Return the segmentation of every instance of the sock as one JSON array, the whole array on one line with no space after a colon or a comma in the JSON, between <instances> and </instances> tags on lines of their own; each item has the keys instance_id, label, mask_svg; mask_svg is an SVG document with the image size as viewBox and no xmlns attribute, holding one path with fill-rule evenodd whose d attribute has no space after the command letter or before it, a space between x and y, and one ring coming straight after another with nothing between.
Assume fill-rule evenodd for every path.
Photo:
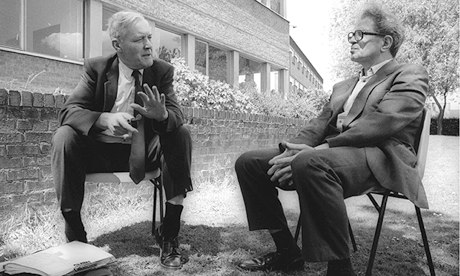
<instances>
[{"instance_id":1,"label":"sock","mask_svg":"<svg viewBox=\"0 0 460 276\"><path fill-rule=\"evenodd\" d=\"M342 276L355 275L351 262L350 258L345 259L330 261L328 263L327 275L325 276Z\"/></svg>"},{"instance_id":2,"label":"sock","mask_svg":"<svg viewBox=\"0 0 460 276\"><path fill-rule=\"evenodd\" d=\"M169 241L177 237L180 229L180 219L183 208L183 206L181 205L175 205L168 202L166 202L166 206L165 217L164 217L161 231L163 238L163 240L168 241Z\"/></svg>"},{"instance_id":3,"label":"sock","mask_svg":"<svg viewBox=\"0 0 460 276\"><path fill-rule=\"evenodd\" d=\"M297 245L292 235L292 234L288 228L286 228L276 232L270 234L272 237L274 241L278 252L282 254L287 254L287 256L292 257L297 256L301 254L300 249Z\"/></svg>"},{"instance_id":4,"label":"sock","mask_svg":"<svg viewBox=\"0 0 460 276\"><path fill-rule=\"evenodd\" d=\"M86 243L87 243L87 239L86 234L81 218L80 212L75 211L71 210L72 211L63 211L62 213L66 223L65 227L65 231L66 237L69 242L76 240Z\"/></svg>"}]
</instances>

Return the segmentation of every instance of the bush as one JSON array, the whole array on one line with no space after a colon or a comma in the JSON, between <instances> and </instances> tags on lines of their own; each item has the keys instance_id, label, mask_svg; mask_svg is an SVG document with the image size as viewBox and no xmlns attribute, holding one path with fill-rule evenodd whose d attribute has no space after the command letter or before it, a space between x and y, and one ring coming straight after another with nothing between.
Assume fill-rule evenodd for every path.
<instances>
[{"instance_id":1,"label":"bush","mask_svg":"<svg viewBox=\"0 0 460 276\"><path fill-rule=\"evenodd\" d=\"M219 110L228 110L243 113L252 113L293 118L309 119L317 115L329 97L324 91L312 89L305 92L290 93L287 99L283 99L280 94L275 91L265 94L258 93L255 89L248 88L238 89L232 88L229 84L219 81L212 80L208 77L195 70L193 71L186 65L183 58L173 58L171 61L175 68L174 84L178 99L180 104L187 107L195 107Z\"/></svg>"},{"instance_id":2,"label":"bush","mask_svg":"<svg viewBox=\"0 0 460 276\"><path fill-rule=\"evenodd\" d=\"M171 61L175 68L174 85L178 98L179 102L182 106L205 108L219 110L228 110L245 113L252 112L254 108L247 95L236 89L231 88L228 84L220 81L210 80L209 77L202 74L197 71L191 71L185 63L184 58L173 58Z\"/></svg>"},{"instance_id":3,"label":"bush","mask_svg":"<svg viewBox=\"0 0 460 276\"><path fill-rule=\"evenodd\" d=\"M457 118L450 118L446 119L443 119L443 123L442 124L443 126L442 135L453 136L459 136L459 119ZM437 134L437 119L432 117L431 121L430 130L430 134L435 135Z\"/></svg>"}]
</instances>

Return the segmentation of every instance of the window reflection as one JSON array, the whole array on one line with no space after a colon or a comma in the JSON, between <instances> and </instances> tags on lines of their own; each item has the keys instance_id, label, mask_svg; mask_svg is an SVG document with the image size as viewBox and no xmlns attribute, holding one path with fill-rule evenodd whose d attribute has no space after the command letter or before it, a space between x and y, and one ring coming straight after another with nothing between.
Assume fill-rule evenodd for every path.
<instances>
[{"instance_id":1,"label":"window reflection","mask_svg":"<svg viewBox=\"0 0 460 276\"><path fill-rule=\"evenodd\" d=\"M260 92L261 90L260 86L261 80L261 64L259 63L240 56L239 63L239 86L243 91L252 92Z\"/></svg>"},{"instance_id":2,"label":"window reflection","mask_svg":"<svg viewBox=\"0 0 460 276\"><path fill-rule=\"evenodd\" d=\"M34 52L68 59L81 60L83 57L83 0L35 0L26 2L26 18L25 22L26 36L26 50Z\"/></svg>"},{"instance_id":3,"label":"window reflection","mask_svg":"<svg viewBox=\"0 0 460 276\"><path fill-rule=\"evenodd\" d=\"M221 81L226 82L227 74L227 58L226 51L220 49L209 45L209 78Z\"/></svg>"},{"instance_id":4,"label":"window reflection","mask_svg":"<svg viewBox=\"0 0 460 276\"><path fill-rule=\"evenodd\" d=\"M169 62L173 58L181 56L181 36L177 34L164 30L160 28L156 28L154 36L152 41L156 50L156 53L159 58Z\"/></svg>"},{"instance_id":5,"label":"window reflection","mask_svg":"<svg viewBox=\"0 0 460 276\"><path fill-rule=\"evenodd\" d=\"M115 53L115 50L112 45L109 33L108 32L108 20L113 14L117 12L118 11L114 9L105 5L103 5L102 20L102 55L104 56Z\"/></svg>"},{"instance_id":6,"label":"window reflection","mask_svg":"<svg viewBox=\"0 0 460 276\"><path fill-rule=\"evenodd\" d=\"M20 21L21 1L13 0L2 0L0 3L0 45L16 48L20 48L20 41L21 37L20 30Z\"/></svg>"},{"instance_id":7,"label":"window reflection","mask_svg":"<svg viewBox=\"0 0 460 276\"><path fill-rule=\"evenodd\" d=\"M205 75L209 74L208 73L207 70L208 48L208 44L204 42L197 40L196 39L195 56L195 69L201 73Z\"/></svg>"}]
</instances>

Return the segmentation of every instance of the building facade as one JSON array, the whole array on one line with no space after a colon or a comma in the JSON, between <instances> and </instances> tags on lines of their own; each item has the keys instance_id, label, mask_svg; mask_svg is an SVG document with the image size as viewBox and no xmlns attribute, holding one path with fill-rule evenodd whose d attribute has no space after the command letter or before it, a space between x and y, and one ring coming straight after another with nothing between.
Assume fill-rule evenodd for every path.
<instances>
[{"instance_id":1,"label":"building facade","mask_svg":"<svg viewBox=\"0 0 460 276\"><path fill-rule=\"evenodd\" d=\"M323 79L300 48L292 38L291 36L289 46L290 47L289 54L290 59L289 66L290 77L289 84L289 91L294 92L300 91L301 92L306 92L307 89L323 89Z\"/></svg>"},{"instance_id":2,"label":"building facade","mask_svg":"<svg viewBox=\"0 0 460 276\"><path fill-rule=\"evenodd\" d=\"M114 53L107 30L107 21L110 16L119 10L132 10L142 13L152 25L154 49L158 57L167 60L179 56L183 57L190 68L195 69L212 79L226 82L235 87L252 87L259 92L277 91L285 95L289 92L291 78L292 87L320 86L322 79L289 35L289 23L286 19L286 0L90 0L1 0L0 5L0 87L8 89L47 93L57 92L67 94L74 88L78 81L84 59ZM297 65L293 66L292 58L302 59L301 71L313 72L309 76L316 76L308 83L299 74Z\"/></svg>"}]
</instances>

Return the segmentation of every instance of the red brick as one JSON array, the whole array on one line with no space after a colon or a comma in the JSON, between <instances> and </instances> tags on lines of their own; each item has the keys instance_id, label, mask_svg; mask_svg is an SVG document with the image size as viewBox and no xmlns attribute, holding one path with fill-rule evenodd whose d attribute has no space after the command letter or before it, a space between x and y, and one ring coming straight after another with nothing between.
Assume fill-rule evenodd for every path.
<instances>
[{"instance_id":1,"label":"red brick","mask_svg":"<svg viewBox=\"0 0 460 276\"><path fill-rule=\"evenodd\" d=\"M10 155L23 155L34 154L34 155L39 153L39 147L36 145L8 145L6 146L7 154Z\"/></svg>"},{"instance_id":2,"label":"red brick","mask_svg":"<svg viewBox=\"0 0 460 276\"><path fill-rule=\"evenodd\" d=\"M18 180L30 179L34 179L38 180L38 176L39 172L38 168L23 168L19 169L11 169L7 171L7 180L11 181Z\"/></svg>"},{"instance_id":3,"label":"red brick","mask_svg":"<svg viewBox=\"0 0 460 276\"><path fill-rule=\"evenodd\" d=\"M23 182L19 181L6 181L8 182L3 182L0 186L0 194L23 193L21 192L24 192L24 187Z\"/></svg>"},{"instance_id":4,"label":"red brick","mask_svg":"<svg viewBox=\"0 0 460 276\"><path fill-rule=\"evenodd\" d=\"M6 89L0 88L0 105L7 105L8 103L8 91Z\"/></svg>"},{"instance_id":5,"label":"red brick","mask_svg":"<svg viewBox=\"0 0 460 276\"><path fill-rule=\"evenodd\" d=\"M31 130L32 128L32 124L29 120L25 119L21 119L17 120L17 130Z\"/></svg>"},{"instance_id":6,"label":"red brick","mask_svg":"<svg viewBox=\"0 0 460 276\"><path fill-rule=\"evenodd\" d=\"M33 100L33 96L31 92L26 91L22 91L21 93L22 97L21 106L32 106Z\"/></svg>"},{"instance_id":7,"label":"red brick","mask_svg":"<svg viewBox=\"0 0 460 276\"><path fill-rule=\"evenodd\" d=\"M33 93L33 106L36 107L43 107L44 103L44 97L42 93Z\"/></svg>"},{"instance_id":8,"label":"red brick","mask_svg":"<svg viewBox=\"0 0 460 276\"><path fill-rule=\"evenodd\" d=\"M50 132L44 132L46 133L40 132L26 132L25 135L25 141L28 142L50 142L52 137L52 133Z\"/></svg>"},{"instance_id":9,"label":"red brick","mask_svg":"<svg viewBox=\"0 0 460 276\"><path fill-rule=\"evenodd\" d=\"M12 106L20 106L21 100L21 95L18 91L10 90L8 94L8 104Z\"/></svg>"},{"instance_id":10,"label":"red brick","mask_svg":"<svg viewBox=\"0 0 460 276\"><path fill-rule=\"evenodd\" d=\"M0 143L19 143L23 141L23 135L20 133L0 133Z\"/></svg>"},{"instance_id":11,"label":"red brick","mask_svg":"<svg viewBox=\"0 0 460 276\"><path fill-rule=\"evenodd\" d=\"M44 107L55 107L55 99L53 95L51 94L44 94Z\"/></svg>"}]
</instances>

